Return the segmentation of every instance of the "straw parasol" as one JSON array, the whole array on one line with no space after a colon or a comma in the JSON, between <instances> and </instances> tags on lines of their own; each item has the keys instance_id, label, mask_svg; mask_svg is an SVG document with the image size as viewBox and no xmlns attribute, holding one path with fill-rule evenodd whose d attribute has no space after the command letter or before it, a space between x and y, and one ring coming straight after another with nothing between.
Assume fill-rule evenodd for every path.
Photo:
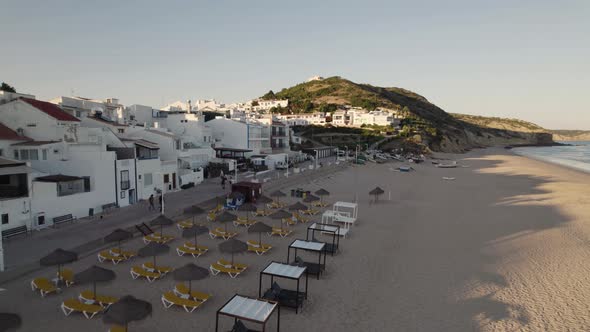
<instances>
[{"instance_id":1,"label":"straw parasol","mask_svg":"<svg viewBox=\"0 0 590 332\"><path fill-rule=\"evenodd\" d=\"M248 245L244 242L233 238L219 244L219 250L224 253L228 253L231 254L231 263L233 266L234 262L234 254L237 254L242 253L247 251L248 247Z\"/></svg>"},{"instance_id":2,"label":"straw parasol","mask_svg":"<svg viewBox=\"0 0 590 332\"><path fill-rule=\"evenodd\" d=\"M196 265L192 263L189 263L180 268L173 271L173 278L178 281L189 281L189 295L192 290L192 284L191 284L193 280L201 280L207 278L209 275L209 270L205 268Z\"/></svg>"},{"instance_id":3,"label":"straw parasol","mask_svg":"<svg viewBox=\"0 0 590 332\"><path fill-rule=\"evenodd\" d=\"M270 194L270 196L276 198L278 203L279 202L281 197L286 197L286 194L279 190L276 190Z\"/></svg>"},{"instance_id":4,"label":"straw parasol","mask_svg":"<svg viewBox=\"0 0 590 332\"><path fill-rule=\"evenodd\" d=\"M239 207L239 211L245 211L246 213L246 218L249 222L249 218L250 212L256 212L257 210L257 208L254 204L250 203L245 203Z\"/></svg>"},{"instance_id":5,"label":"straw parasol","mask_svg":"<svg viewBox=\"0 0 590 332\"><path fill-rule=\"evenodd\" d=\"M262 244L261 239L262 233L267 233L272 232L272 227L265 224L266 223L261 222L257 222L248 228L248 233L258 233L259 235L259 244Z\"/></svg>"},{"instance_id":6,"label":"straw parasol","mask_svg":"<svg viewBox=\"0 0 590 332\"><path fill-rule=\"evenodd\" d=\"M155 226L160 226L160 236L164 235L163 234L163 226L167 226L174 225L174 221L161 214L150 222L150 225Z\"/></svg>"},{"instance_id":7,"label":"straw parasol","mask_svg":"<svg viewBox=\"0 0 590 332\"><path fill-rule=\"evenodd\" d=\"M193 205L189 207L184 209L183 211L183 215L191 217L193 226L195 225L195 218L198 214L199 215L206 213L206 211L200 207L196 205Z\"/></svg>"},{"instance_id":8,"label":"straw parasol","mask_svg":"<svg viewBox=\"0 0 590 332\"><path fill-rule=\"evenodd\" d=\"M145 246L138 251L138 255L142 257L153 257L153 264L155 269L157 267L156 262L156 256L159 255L164 254L168 252L170 248L168 245L162 244L155 242L151 242Z\"/></svg>"},{"instance_id":9,"label":"straw parasol","mask_svg":"<svg viewBox=\"0 0 590 332\"><path fill-rule=\"evenodd\" d=\"M303 200L303 202L309 203L314 202L320 200L320 198L316 196L309 194L311 195L307 195Z\"/></svg>"},{"instance_id":10,"label":"straw parasol","mask_svg":"<svg viewBox=\"0 0 590 332\"><path fill-rule=\"evenodd\" d=\"M74 252L65 250L60 248L58 248L46 256L40 259L40 265L45 266L58 266L58 278L61 280L59 277L61 274L61 269L62 265L76 261L78 258L78 254Z\"/></svg>"},{"instance_id":11,"label":"straw parasol","mask_svg":"<svg viewBox=\"0 0 590 332\"><path fill-rule=\"evenodd\" d=\"M325 196L329 196L330 194L331 193L322 188L316 191L315 190L315 194L319 196L320 198L321 203L323 203L323 197Z\"/></svg>"},{"instance_id":12,"label":"straw parasol","mask_svg":"<svg viewBox=\"0 0 590 332\"><path fill-rule=\"evenodd\" d=\"M129 239L133 237L132 233L121 229L117 229L112 232L106 236L104 238L104 242L107 243L117 242L119 251L121 251L121 242L125 240Z\"/></svg>"},{"instance_id":13,"label":"straw parasol","mask_svg":"<svg viewBox=\"0 0 590 332\"><path fill-rule=\"evenodd\" d=\"M3 331L8 331L12 329L17 329L22 325L22 321L21 317L17 314L13 313L0 313L0 331L5 332Z\"/></svg>"},{"instance_id":14,"label":"straw parasol","mask_svg":"<svg viewBox=\"0 0 590 332\"><path fill-rule=\"evenodd\" d=\"M103 322L107 324L116 324L124 327L124 331L127 332L128 325L130 322L142 320L152 313L152 307L151 303L136 298L130 295L128 295L123 297L117 302L110 306L105 312L103 318Z\"/></svg>"},{"instance_id":15,"label":"straw parasol","mask_svg":"<svg viewBox=\"0 0 590 332\"><path fill-rule=\"evenodd\" d=\"M270 215L269 216L270 218L276 220L281 220L285 218L291 218L292 216L290 213L284 210L278 210ZM280 225L281 223L281 229L283 229L283 225L281 221Z\"/></svg>"},{"instance_id":16,"label":"straw parasol","mask_svg":"<svg viewBox=\"0 0 590 332\"><path fill-rule=\"evenodd\" d=\"M197 246L197 236L200 235L204 234L209 232L209 229L207 227L198 225L187 229L183 230L182 235L182 237L186 238L190 238L194 237L194 245Z\"/></svg>"},{"instance_id":17,"label":"straw parasol","mask_svg":"<svg viewBox=\"0 0 590 332\"><path fill-rule=\"evenodd\" d=\"M369 192L369 195L371 195L375 197L375 202L379 201L378 200L378 196L382 195L384 192L384 190L379 187L377 187L375 188Z\"/></svg>"},{"instance_id":18,"label":"straw parasol","mask_svg":"<svg viewBox=\"0 0 590 332\"><path fill-rule=\"evenodd\" d=\"M227 231L227 223L231 223L237 220L237 216L234 214L225 211L216 217L215 221L222 223L224 223L225 229L226 233Z\"/></svg>"},{"instance_id":19,"label":"straw parasol","mask_svg":"<svg viewBox=\"0 0 590 332\"><path fill-rule=\"evenodd\" d=\"M300 202L297 202L297 203L290 205L288 208L289 211L295 211L306 210L307 208L308 207Z\"/></svg>"},{"instance_id":20,"label":"straw parasol","mask_svg":"<svg viewBox=\"0 0 590 332\"><path fill-rule=\"evenodd\" d=\"M260 204L263 206L262 211L263 209L265 216L266 214L266 204L271 203L272 201L272 199L271 199L266 196L263 196L263 195L259 197L256 200L255 204Z\"/></svg>"},{"instance_id":21,"label":"straw parasol","mask_svg":"<svg viewBox=\"0 0 590 332\"><path fill-rule=\"evenodd\" d=\"M93 265L89 268L85 270L74 275L74 279L75 283L79 284L88 283L93 283L93 294L95 300L97 295L96 290L96 286L97 282L106 282L114 280L117 277L114 271Z\"/></svg>"}]
</instances>

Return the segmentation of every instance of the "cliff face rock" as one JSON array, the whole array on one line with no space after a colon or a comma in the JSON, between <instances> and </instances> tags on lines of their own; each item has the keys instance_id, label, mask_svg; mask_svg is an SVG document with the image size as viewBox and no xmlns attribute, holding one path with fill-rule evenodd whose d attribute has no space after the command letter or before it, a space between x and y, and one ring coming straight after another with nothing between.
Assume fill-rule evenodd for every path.
<instances>
[{"instance_id":1,"label":"cliff face rock","mask_svg":"<svg viewBox=\"0 0 590 332\"><path fill-rule=\"evenodd\" d=\"M554 140L559 141L590 141L590 131L570 130L554 130L552 131Z\"/></svg>"},{"instance_id":2,"label":"cliff face rock","mask_svg":"<svg viewBox=\"0 0 590 332\"><path fill-rule=\"evenodd\" d=\"M424 97L411 91L394 87L378 87L367 84L360 84L338 77L332 77L326 79L311 81L283 89L276 93L271 91L262 98L289 99L289 105L287 109L277 109L276 112L287 113L312 112L316 111L331 112L344 106L362 107L369 110L380 108L397 111L406 118L402 121L403 131L407 132L407 137L419 135L423 143L434 151L451 152L462 152L479 147L520 144L539 144L539 142L552 142L551 135L538 126L515 119L510 126L502 121L484 121L484 118L474 119L477 117L452 115L431 103Z\"/></svg>"}]
</instances>

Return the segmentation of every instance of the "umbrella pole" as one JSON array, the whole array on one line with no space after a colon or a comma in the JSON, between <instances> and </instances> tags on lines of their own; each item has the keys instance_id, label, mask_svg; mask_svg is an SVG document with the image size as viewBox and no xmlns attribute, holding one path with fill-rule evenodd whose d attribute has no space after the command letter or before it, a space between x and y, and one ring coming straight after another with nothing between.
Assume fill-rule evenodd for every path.
<instances>
[{"instance_id":1,"label":"umbrella pole","mask_svg":"<svg viewBox=\"0 0 590 332\"><path fill-rule=\"evenodd\" d=\"M96 300L97 296L96 291L96 280L93 284L93 300Z\"/></svg>"},{"instance_id":2,"label":"umbrella pole","mask_svg":"<svg viewBox=\"0 0 590 332\"><path fill-rule=\"evenodd\" d=\"M61 273L61 264L58 264L58 273L57 278L58 282L58 286L61 285L62 278Z\"/></svg>"},{"instance_id":3,"label":"umbrella pole","mask_svg":"<svg viewBox=\"0 0 590 332\"><path fill-rule=\"evenodd\" d=\"M154 270L155 268L156 270L156 257L154 254L153 259Z\"/></svg>"},{"instance_id":4,"label":"umbrella pole","mask_svg":"<svg viewBox=\"0 0 590 332\"><path fill-rule=\"evenodd\" d=\"M260 247L262 245L261 238L261 234L263 233L259 232L259 243Z\"/></svg>"},{"instance_id":5,"label":"umbrella pole","mask_svg":"<svg viewBox=\"0 0 590 332\"><path fill-rule=\"evenodd\" d=\"M231 264L233 268L234 265L234 254L232 251L231 258Z\"/></svg>"},{"instance_id":6,"label":"umbrella pole","mask_svg":"<svg viewBox=\"0 0 590 332\"><path fill-rule=\"evenodd\" d=\"M192 280L189 280L189 297L192 291Z\"/></svg>"},{"instance_id":7,"label":"umbrella pole","mask_svg":"<svg viewBox=\"0 0 590 332\"><path fill-rule=\"evenodd\" d=\"M197 236L195 232L194 240L195 248L197 247Z\"/></svg>"},{"instance_id":8,"label":"umbrella pole","mask_svg":"<svg viewBox=\"0 0 590 332\"><path fill-rule=\"evenodd\" d=\"M122 254L121 245L121 241L118 241L118 244L119 254Z\"/></svg>"},{"instance_id":9,"label":"umbrella pole","mask_svg":"<svg viewBox=\"0 0 590 332\"><path fill-rule=\"evenodd\" d=\"M161 228L160 237L163 237L163 225L161 225Z\"/></svg>"}]
</instances>

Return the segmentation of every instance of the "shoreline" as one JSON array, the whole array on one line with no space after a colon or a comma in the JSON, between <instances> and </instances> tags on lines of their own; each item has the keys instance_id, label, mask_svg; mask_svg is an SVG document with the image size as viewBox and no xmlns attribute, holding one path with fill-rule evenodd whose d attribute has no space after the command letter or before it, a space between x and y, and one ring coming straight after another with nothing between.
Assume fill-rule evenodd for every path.
<instances>
[{"instance_id":1,"label":"shoreline","mask_svg":"<svg viewBox=\"0 0 590 332\"><path fill-rule=\"evenodd\" d=\"M575 171L586 175L590 175L590 164L584 163L584 162L568 160L570 162L575 162L579 163L583 165L588 165L586 169L584 166L577 166L574 164L568 164L566 160L557 158L545 158L540 156L530 155L521 152L519 153L517 148L509 150L514 155L519 156L544 163L550 165L561 167L566 169ZM563 163L559 161L564 160Z\"/></svg>"}]
</instances>

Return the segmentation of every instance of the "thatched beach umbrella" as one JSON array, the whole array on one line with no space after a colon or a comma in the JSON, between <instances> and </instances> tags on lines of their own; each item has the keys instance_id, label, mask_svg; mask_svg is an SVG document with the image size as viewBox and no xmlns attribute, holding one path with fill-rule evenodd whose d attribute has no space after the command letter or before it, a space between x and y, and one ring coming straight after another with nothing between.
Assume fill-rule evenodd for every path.
<instances>
[{"instance_id":1,"label":"thatched beach umbrella","mask_svg":"<svg viewBox=\"0 0 590 332\"><path fill-rule=\"evenodd\" d=\"M164 254L168 252L170 248L168 245L162 244L155 242L151 242L145 246L138 251L138 255L142 257L153 257L153 263L155 269L157 267L156 262L156 256Z\"/></svg>"},{"instance_id":2,"label":"thatched beach umbrella","mask_svg":"<svg viewBox=\"0 0 590 332\"><path fill-rule=\"evenodd\" d=\"M249 216L251 212L255 212L257 211L257 207L254 204L250 203L246 203L239 207L239 211L243 211L246 212L246 220L250 221L249 220Z\"/></svg>"},{"instance_id":3,"label":"thatched beach umbrella","mask_svg":"<svg viewBox=\"0 0 590 332\"><path fill-rule=\"evenodd\" d=\"M189 263L184 266L173 271L173 278L178 281L189 281L189 295L192 290L192 280L201 280L209 276L209 270L205 268L196 265L192 263Z\"/></svg>"},{"instance_id":4,"label":"thatched beach umbrella","mask_svg":"<svg viewBox=\"0 0 590 332\"><path fill-rule=\"evenodd\" d=\"M160 215L154 219L150 222L150 225L155 226L160 226L160 236L164 235L163 234L163 226L167 226L174 225L174 221L168 218L164 215Z\"/></svg>"},{"instance_id":5,"label":"thatched beach umbrella","mask_svg":"<svg viewBox=\"0 0 590 332\"><path fill-rule=\"evenodd\" d=\"M292 217L291 213L288 212L284 210L279 210L269 215L269 216L271 219L283 221L281 220L285 218L290 218ZM280 224L281 229L283 229L283 225L281 221Z\"/></svg>"},{"instance_id":6,"label":"thatched beach umbrella","mask_svg":"<svg viewBox=\"0 0 590 332\"><path fill-rule=\"evenodd\" d=\"M323 203L323 197L325 196L329 196L330 194L331 193L322 188L316 191L315 190L315 194L319 196L320 198L321 203Z\"/></svg>"},{"instance_id":7,"label":"thatched beach umbrella","mask_svg":"<svg viewBox=\"0 0 590 332\"><path fill-rule=\"evenodd\" d=\"M22 321L21 317L17 314L13 313L0 313L0 332L8 331L17 329L22 325Z\"/></svg>"},{"instance_id":8,"label":"thatched beach umbrella","mask_svg":"<svg viewBox=\"0 0 590 332\"><path fill-rule=\"evenodd\" d=\"M65 250L58 248L46 256L40 259L40 265L45 266L58 266L58 276L62 275L61 274L61 269L62 265L76 261L78 258L78 254L74 252Z\"/></svg>"},{"instance_id":9,"label":"thatched beach umbrella","mask_svg":"<svg viewBox=\"0 0 590 332\"><path fill-rule=\"evenodd\" d=\"M95 300L97 295L96 290L96 286L97 282L106 282L114 280L117 277L114 271L93 265L89 268L85 270L74 275L74 282L77 284L89 283L93 283L93 294Z\"/></svg>"},{"instance_id":10,"label":"thatched beach umbrella","mask_svg":"<svg viewBox=\"0 0 590 332\"><path fill-rule=\"evenodd\" d=\"M227 223L233 223L236 219L237 221L237 216L234 214L225 211L218 216L217 216L215 220L218 222L223 223L225 227L225 231L227 232Z\"/></svg>"},{"instance_id":11,"label":"thatched beach umbrella","mask_svg":"<svg viewBox=\"0 0 590 332\"><path fill-rule=\"evenodd\" d=\"M196 205L193 205L189 207L184 209L182 214L188 217L191 217L193 226L195 225L195 218L198 214L199 215L206 213L206 211L200 207Z\"/></svg>"},{"instance_id":12,"label":"thatched beach umbrella","mask_svg":"<svg viewBox=\"0 0 590 332\"><path fill-rule=\"evenodd\" d=\"M295 211L306 210L307 208L308 207L300 202L297 202L297 203L290 205L288 208L289 211Z\"/></svg>"},{"instance_id":13,"label":"thatched beach umbrella","mask_svg":"<svg viewBox=\"0 0 590 332\"><path fill-rule=\"evenodd\" d=\"M269 195L272 197L274 197L280 204L280 198L282 197L286 197L287 195L281 191L280 190L276 190Z\"/></svg>"},{"instance_id":14,"label":"thatched beach umbrella","mask_svg":"<svg viewBox=\"0 0 590 332\"><path fill-rule=\"evenodd\" d=\"M130 232L121 229L117 229L112 232L106 236L104 238L104 242L107 243L118 242L118 247L120 253L121 251L121 242L132 238L133 234Z\"/></svg>"},{"instance_id":15,"label":"thatched beach umbrella","mask_svg":"<svg viewBox=\"0 0 590 332\"><path fill-rule=\"evenodd\" d=\"M248 228L248 233L258 233L259 235L259 244L262 244L261 239L262 233L267 233L272 232L272 227L265 224L266 223L261 222L257 222Z\"/></svg>"},{"instance_id":16,"label":"thatched beach umbrella","mask_svg":"<svg viewBox=\"0 0 590 332\"><path fill-rule=\"evenodd\" d=\"M379 187L377 187L375 188L369 192L369 195L371 195L375 197L375 202L379 201L378 200L378 196L382 195L384 192L384 190Z\"/></svg>"},{"instance_id":17,"label":"thatched beach umbrella","mask_svg":"<svg viewBox=\"0 0 590 332\"><path fill-rule=\"evenodd\" d=\"M271 199L266 196L263 196L263 195L259 197L256 200L255 204L260 205L258 204L262 205L262 211L263 209L265 216L266 214L266 204L271 203L272 201L272 199Z\"/></svg>"},{"instance_id":18,"label":"thatched beach umbrella","mask_svg":"<svg viewBox=\"0 0 590 332\"><path fill-rule=\"evenodd\" d=\"M115 324L124 327L124 331L127 332L128 325L130 322L142 320L152 313L152 307L151 303L136 298L130 295L122 297L122 298L107 309L103 317L103 322L107 324Z\"/></svg>"},{"instance_id":19,"label":"thatched beach umbrella","mask_svg":"<svg viewBox=\"0 0 590 332\"><path fill-rule=\"evenodd\" d=\"M182 237L187 238L193 238L194 236L194 242L195 248L197 245L197 236L200 235L204 234L209 232L209 229L207 227L198 225L187 229L183 230L182 235Z\"/></svg>"},{"instance_id":20,"label":"thatched beach umbrella","mask_svg":"<svg viewBox=\"0 0 590 332\"><path fill-rule=\"evenodd\" d=\"M231 263L233 266L234 262L234 254L237 254L242 253L247 251L248 247L248 245L244 242L233 238L219 244L219 250L224 253L228 253L231 254Z\"/></svg>"}]
</instances>

